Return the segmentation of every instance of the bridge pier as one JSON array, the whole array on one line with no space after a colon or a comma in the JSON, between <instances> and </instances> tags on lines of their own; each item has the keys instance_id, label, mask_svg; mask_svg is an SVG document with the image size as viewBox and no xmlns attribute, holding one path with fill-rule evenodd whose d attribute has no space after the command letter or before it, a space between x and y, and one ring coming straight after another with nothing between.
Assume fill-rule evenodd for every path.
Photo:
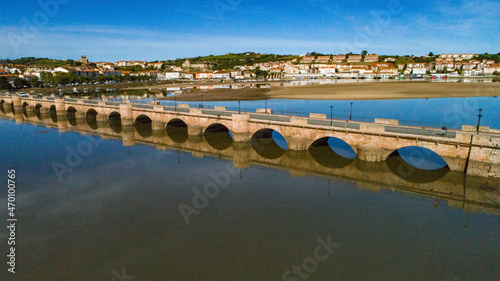
<instances>
[{"instance_id":1,"label":"bridge pier","mask_svg":"<svg viewBox=\"0 0 500 281\"><path fill-rule=\"evenodd\" d=\"M199 143L204 142L204 140L203 135L188 135L188 140L186 140L190 143Z\"/></svg>"},{"instance_id":2,"label":"bridge pier","mask_svg":"<svg viewBox=\"0 0 500 281\"><path fill-rule=\"evenodd\" d=\"M132 104L128 103L124 103L119 105L121 118L122 126L129 126L134 124L134 120L132 110Z\"/></svg>"},{"instance_id":3,"label":"bridge pier","mask_svg":"<svg viewBox=\"0 0 500 281\"><path fill-rule=\"evenodd\" d=\"M385 149L379 147L373 144L367 144L359 147L357 153L357 158L360 160L370 162L381 162L386 160L389 155L392 151Z\"/></svg>"},{"instance_id":4,"label":"bridge pier","mask_svg":"<svg viewBox=\"0 0 500 281\"><path fill-rule=\"evenodd\" d=\"M155 131L165 131L166 127L165 123L161 121L152 121L152 130Z\"/></svg>"},{"instance_id":5,"label":"bridge pier","mask_svg":"<svg viewBox=\"0 0 500 281\"><path fill-rule=\"evenodd\" d=\"M47 107L41 107L40 110L40 114L42 119L49 118L50 116L50 109Z\"/></svg>"},{"instance_id":6,"label":"bridge pier","mask_svg":"<svg viewBox=\"0 0 500 281\"><path fill-rule=\"evenodd\" d=\"M250 142L251 138L251 136L249 130L249 121L250 117L249 114L233 114L232 117L232 125L233 141L237 143L240 142Z\"/></svg>"},{"instance_id":7,"label":"bridge pier","mask_svg":"<svg viewBox=\"0 0 500 281\"><path fill-rule=\"evenodd\" d=\"M13 96L12 97L12 101L14 108L14 110L17 114L17 112L21 112L21 114L23 110L21 101L19 96L15 95Z\"/></svg>"},{"instance_id":8,"label":"bridge pier","mask_svg":"<svg viewBox=\"0 0 500 281\"><path fill-rule=\"evenodd\" d=\"M286 142L287 140L288 146L288 150L297 151L303 151L308 150L308 143L309 141L307 139L298 137L285 137Z\"/></svg>"},{"instance_id":9,"label":"bridge pier","mask_svg":"<svg viewBox=\"0 0 500 281\"><path fill-rule=\"evenodd\" d=\"M32 117L35 116L35 111L34 106L30 105L27 105L26 108L26 114L28 117Z\"/></svg>"},{"instance_id":10,"label":"bridge pier","mask_svg":"<svg viewBox=\"0 0 500 281\"><path fill-rule=\"evenodd\" d=\"M77 111L75 114L76 121L77 120L85 120L86 118L86 113L81 111Z\"/></svg>"},{"instance_id":11,"label":"bridge pier","mask_svg":"<svg viewBox=\"0 0 500 281\"><path fill-rule=\"evenodd\" d=\"M122 136L123 146L127 147L136 145L135 136L135 129L133 126L129 125L127 126L122 126Z\"/></svg>"},{"instance_id":12,"label":"bridge pier","mask_svg":"<svg viewBox=\"0 0 500 281\"><path fill-rule=\"evenodd\" d=\"M61 116L66 116L66 111L64 99L56 99L54 100L56 109L56 114L58 118Z\"/></svg>"},{"instance_id":13,"label":"bridge pier","mask_svg":"<svg viewBox=\"0 0 500 281\"><path fill-rule=\"evenodd\" d=\"M107 116L102 114L98 114L96 117L97 123L107 123Z\"/></svg>"},{"instance_id":14,"label":"bridge pier","mask_svg":"<svg viewBox=\"0 0 500 281\"><path fill-rule=\"evenodd\" d=\"M250 158L250 153L251 147L249 142L234 142L232 146L233 146L233 165L235 168L244 169L249 168L251 165L249 160Z\"/></svg>"},{"instance_id":15,"label":"bridge pier","mask_svg":"<svg viewBox=\"0 0 500 281\"><path fill-rule=\"evenodd\" d=\"M57 126L60 133L63 133L68 132L68 126L67 117L64 115L59 115L58 118Z\"/></svg>"},{"instance_id":16,"label":"bridge pier","mask_svg":"<svg viewBox=\"0 0 500 281\"><path fill-rule=\"evenodd\" d=\"M16 108L15 112L14 117L15 115L15 120L16 124L20 124L24 123L24 116L22 111L22 107L21 110L17 110Z\"/></svg>"},{"instance_id":17,"label":"bridge pier","mask_svg":"<svg viewBox=\"0 0 500 281\"><path fill-rule=\"evenodd\" d=\"M3 110L5 114L11 113L12 111L11 104L6 102L3 105Z\"/></svg>"},{"instance_id":18,"label":"bridge pier","mask_svg":"<svg viewBox=\"0 0 500 281\"><path fill-rule=\"evenodd\" d=\"M481 145L487 145L491 143L491 136L478 134L472 136L472 143L480 146L474 146L470 148L470 151L466 166L466 171L467 175L477 176L484 177L500 177L500 155L496 149L492 149L487 147L481 147Z\"/></svg>"},{"instance_id":19,"label":"bridge pier","mask_svg":"<svg viewBox=\"0 0 500 281\"><path fill-rule=\"evenodd\" d=\"M188 125L188 136L202 136L204 132L203 131L203 127L198 125Z\"/></svg>"}]
</instances>

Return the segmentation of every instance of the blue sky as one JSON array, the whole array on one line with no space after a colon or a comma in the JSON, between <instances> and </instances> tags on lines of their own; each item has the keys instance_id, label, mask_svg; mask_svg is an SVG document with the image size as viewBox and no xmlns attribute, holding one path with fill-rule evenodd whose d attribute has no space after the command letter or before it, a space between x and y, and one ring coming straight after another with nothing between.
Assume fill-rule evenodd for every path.
<instances>
[{"instance_id":1,"label":"blue sky","mask_svg":"<svg viewBox=\"0 0 500 281\"><path fill-rule=\"evenodd\" d=\"M85 1L67 0L34 0L30 1L4 1L0 15L0 58L17 58L25 56L78 59L80 55L87 55L91 61L146 60L162 60L203 55L250 51L283 54L300 54L313 51L331 53L359 52L364 49L378 54L409 54L446 53L451 52L500 53L500 1L482 0L470 1L454 0L426 1L422 0L350 1L303 0L299 1L185 0L162 1L92 0Z\"/></svg>"}]
</instances>

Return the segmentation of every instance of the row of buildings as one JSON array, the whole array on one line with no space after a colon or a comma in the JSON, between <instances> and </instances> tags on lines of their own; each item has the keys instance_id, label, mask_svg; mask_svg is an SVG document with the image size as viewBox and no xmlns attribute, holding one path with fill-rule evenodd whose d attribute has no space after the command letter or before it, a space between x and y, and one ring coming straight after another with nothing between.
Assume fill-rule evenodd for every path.
<instances>
[{"instance_id":1,"label":"row of buildings","mask_svg":"<svg viewBox=\"0 0 500 281\"><path fill-rule=\"evenodd\" d=\"M364 55L313 56L303 55L300 60L274 61L237 66L232 69L213 71L208 63L191 63L187 59L181 66L169 65L162 62L131 61L103 62L90 63L84 55L79 61L83 64L78 67L59 67L51 69L42 67L5 65L0 70L0 75L12 79L18 77L27 79L36 78L40 79L43 72L49 72L53 74L63 74L70 73L74 75L92 79L101 76L110 77L126 75L137 76L149 76L153 79L165 80L186 79L234 79L238 80L254 78L258 72L272 78L314 77L318 76L325 77L358 78L389 78L401 75L423 75L437 73L445 73L468 76L497 74L500 70L500 64L492 60L478 60L474 54L442 54L436 57L434 62L421 62L397 63L397 58L387 57L379 61L379 56L374 54ZM131 71L117 70L118 67L140 66L141 71Z\"/></svg>"},{"instance_id":2,"label":"row of buildings","mask_svg":"<svg viewBox=\"0 0 500 281\"><path fill-rule=\"evenodd\" d=\"M368 54L363 57L363 55L349 54L350 55L340 54L331 56L330 55L314 56L310 56L302 55L301 57L300 63L304 64L315 63L323 63L327 64L330 63L353 62L362 62L360 61L369 62L379 62L379 55L373 54Z\"/></svg>"}]
</instances>

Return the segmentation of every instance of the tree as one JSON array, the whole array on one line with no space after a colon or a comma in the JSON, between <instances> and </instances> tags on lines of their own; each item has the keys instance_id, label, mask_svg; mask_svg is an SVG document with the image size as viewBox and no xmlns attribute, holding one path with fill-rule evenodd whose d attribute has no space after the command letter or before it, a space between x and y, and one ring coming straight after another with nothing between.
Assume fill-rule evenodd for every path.
<instances>
[{"instance_id":1,"label":"tree","mask_svg":"<svg viewBox=\"0 0 500 281\"><path fill-rule=\"evenodd\" d=\"M33 78L30 79L29 82L32 87L39 87L41 83L38 78L33 77Z\"/></svg>"},{"instance_id":2,"label":"tree","mask_svg":"<svg viewBox=\"0 0 500 281\"><path fill-rule=\"evenodd\" d=\"M52 73L50 72L41 72L40 77L43 82L50 84L54 83L54 78Z\"/></svg>"},{"instance_id":3,"label":"tree","mask_svg":"<svg viewBox=\"0 0 500 281\"><path fill-rule=\"evenodd\" d=\"M12 87L7 78L5 77L0 77L0 90L2 90L7 89L7 90L12 88Z\"/></svg>"},{"instance_id":4,"label":"tree","mask_svg":"<svg viewBox=\"0 0 500 281\"><path fill-rule=\"evenodd\" d=\"M500 74L499 71L495 70L493 73L493 75L497 75L498 76Z\"/></svg>"},{"instance_id":5,"label":"tree","mask_svg":"<svg viewBox=\"0 0 500 281\"><path fill-rule=\"evenodd\" d=\"M26 80L21 78L15 78L14 81L14 86L18 88L28 88L32 85Z\"/></svg>"},{"instance_id":6,"label":"tree","mask_svg":"<svg viewBox=\"0 0 500 281\"><path fill-rule=\"evenodd\" d=\"M434 53L433 52L429 52L428 56L430 57L434 56Z\"/></svg>"},{"instance_id":7,"label":"tree","mask_svg":"<svg viewBox=\"0 0 500 281\"><path fill-rule=\"evenodd\" d=\"M366 56L368 53L368 51L367 50L363 50L361 53L362 56Z\"/></svg>"}]
</instances>

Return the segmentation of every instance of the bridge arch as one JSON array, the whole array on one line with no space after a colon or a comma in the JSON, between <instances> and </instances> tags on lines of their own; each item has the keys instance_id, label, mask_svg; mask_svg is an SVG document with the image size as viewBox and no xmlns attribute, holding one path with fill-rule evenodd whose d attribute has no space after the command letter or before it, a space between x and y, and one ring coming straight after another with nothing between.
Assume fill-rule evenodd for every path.
<instances>
[{"instance_id":1,"label":"bridge arch","mask_svg":"<svg viewBox=\"0 0 500 281\"><path fill-rule=\"evenodd\" d=\"M89 108L86 113L86 117L88 118L91 117L96 118L98 114L98 112L93 108Z\"/></svg>"},{"instance_id":2,"label":"bridge arch","mask_svg":"<svg viewBox=\"0 0 500 281\"><path fill-rule=\"evenodd\" d=\"M187 141L188 139L188 128L186 123L182 120L178 118L174 118L169 121L166 126L166 132L169 137L176 143L183 143Z\"/></svg>"},{"instance_id":3,"label":"bridge arch","mask_svg":"<svg viewBox=\"0 0 500 281\"><path fill-rule=\"evenodd\" d=\"M112 111L108 116L108 123L111 129L116 133L120 133L122 132L121 115L120 113L116 111Z\"/></svg>"},{"instance_id":4,"label":"bridge arch","mask_svg":"<svg viewBox=\"0 0 500 281\"><path fill-rule=\"evenodd\" d=\"M96 130L98 129L97 118L98 113L97 112L94 108L89 108L86 113L86 119L87 123L91 129Z\"/></svg>"},{"instance_id":5,"label":"bridge arch","mask_svg":"<svg viewBox=\"0 0 500 281\"><path fill-rule=\"evenodd\" d=\"M42 120L41 111L42 105L38 103L35 106L35 114L39 120Z\"/></svg>"},{"instance_id":6,"label":"bridge arch","mask_svg":"<svg viewBox=\"0 0 500 281\"><path fill-rule=\"evenodd\" d=\"M267 128L263 128L254 133L251 139L251 144L255 151L261 156L267 159L275 159L279 158L285 154L288 148L288 144L283 136L277 131L273 129Z\"/></svg>"},{"instance_id":7,"label":"bridge arch","mask_svg":"<svg viewBox=\"0 0 500 281\"><path fill-rule=\"evenodd\" d=\"M51 118L54 123L57 123L58 122L57 115L56 107L55 105L51 105L49 109L49 113Z\"/></svg>"},{"instance_id":8,"label":"bridge arch","mask_svg":"<svg viewBox=\"0 0 500 281\"><path fill-rule=\"evenodd\" d=\"M140 136L146 138L152 136L152 119L148 116L144 114L140 114L135 120L134 125L136 129Z\"/></svg>"},{"instance_id":9,"label":"bridge arch","mask_svg":"<svg viewBox=\"0 0 500 281\"><path fill-rule=\"evenodd\" d=\"M26 102L25 101L22 105L23 115L24 113L25 117L28 117L27 110L27 106L30 105Z\"/></svg>"},{"instance_id":10,"label":"bridge arch","mask_svg":"<svg viewBox=\"0 0 500 281\"><path fill-rule=\"evenodd\" d=\"M114 119L118 119L121 120L121 115L120 113L116 111L112 111L108 116L108 120Z\"/></svg>"},{"instance_id":11,"label":"bridge arch","mask_svg":"<svg viewBox=\"0 0 500 281\"><path fill-rule=\"evenodd\" d=\"M230 147L233 142L233 138L232 134L228 128L224 125L219 123L213 123L207 127L204 133L204 136L209 145L218 150L224 150Z\"/></svg>"},{"instance_id":12,"label":"bridge arch","mask_svg":"<svg viewBox=\"0 0 500 281\"><path fill-rule=\"evenodd\" d=\"M67 118L69 123L73 126L77 126L76 116L76 112L77 112L76 108L72 106L69 106L67 109Z\"/></svg>"},{"instance_id":13,"label":"bridge arch","mask_svg":"<svg viewBox=\"0 0 500 281\"><path fill-rule=\"evenodd\" d=\"M350 164L355 160L357 156L355 152L350 145L341 139L334 137L330 137L326 136L328 137L323 137L313 142L309 147L308 151L315 161L321 165L330 168L341 168L346 166Z\"/></svg>"},{"instance_id":14,"label":"bridge arch","mask_svg":"<svg viewBox=\"0 0 500 281\"><path fill-rule=\"evenodd\" d=\"M401 178L411 182L420 183L426 183L438 180L449 172L450 169L446 161L439 155L433 151L427 148L418 146L406 146L393 151L386 159L386 164L392 172Z\"/></svg>"}]
</instances>

